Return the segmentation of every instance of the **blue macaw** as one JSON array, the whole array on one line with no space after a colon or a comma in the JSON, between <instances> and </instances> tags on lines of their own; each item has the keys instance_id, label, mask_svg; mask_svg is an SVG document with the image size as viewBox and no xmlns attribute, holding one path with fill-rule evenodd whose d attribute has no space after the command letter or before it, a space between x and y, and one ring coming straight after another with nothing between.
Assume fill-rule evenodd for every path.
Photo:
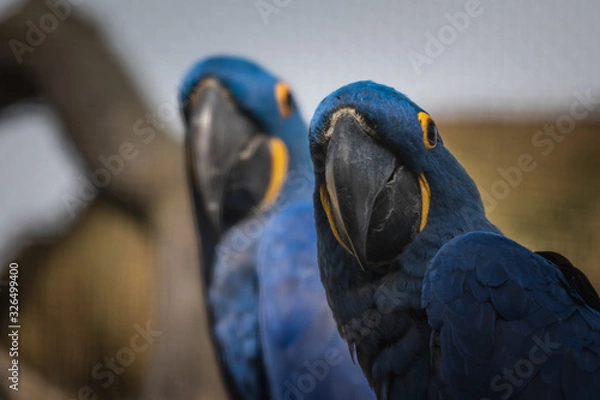
<instances>
[{"instance_id":1,"label":"blue macaw","mask_svg":"<svg viewBox=\"0 0 600 400\"><path fill-rule=\"evenodd\" d=\"M375 399L374 395L360 369L349 356L345 342L340 337L320 282L316 251L316 234L311 196L313 176L308 148L307 130L288 85L250 61L232 57L213 57L198 63L188 72L181 87L180 100L187 129L186 140L188 166L203 254L203 281L206 287L212 333L219 352L222 371L233 399Z\"/></svg>"},{"instance_id":2,"label":"blue macaw","mask_svg":"<svg viewBox=\"0 0 600 400\"><path fill-rule=\"evenodd\" d=\"M553 252L534 253L503 235L487 218L475 183L447 149L430 115L395 89L366 80L342 87L325 98L314 113L309 132L311 154L315 168L314 202L321 276L334 317L379 399L600 399L600 299L587 278L565 258Z\"/></svg>"}]
</instances>

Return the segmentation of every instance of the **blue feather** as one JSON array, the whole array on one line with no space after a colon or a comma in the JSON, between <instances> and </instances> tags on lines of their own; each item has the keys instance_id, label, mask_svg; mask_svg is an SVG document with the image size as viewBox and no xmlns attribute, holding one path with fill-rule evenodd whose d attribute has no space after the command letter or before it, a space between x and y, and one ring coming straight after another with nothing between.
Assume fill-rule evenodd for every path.
<instances>
[{"instance_id":1,"label":"blue feather","mask_svg":"<svg viewBox=\"0 0 600 400\"><path fill-rule=\"evenodd\" d=\"M430 324L440 330L446 379L451 383L453 398L498 398L505 396L528 398L534 393L538 397L546 384L552 383L557 393L551 393L552 398L589 398L600 389L600 312L574 302L575 295L564 283L566 278L555 265L514 242L498 234L479 232L472 232L457 237L443 246L432 260L425 278L423 301L427 308ZM449 301L436 295L446 289L447 281L436 279L444 270L446 274L474 275L476 279L466 279L470 283L489 293L489 298L482 301L472 297L471 287L464 287L462 296ZM573 397L573 393L580 392L580 376L585 377L591 372L597 378L588 380L585 397ZM476 357L456 351L461 348L469 348L470 353L486 355L479 363ZM500 285L492 276L496 276L499 269L507 276ZM491 326L495 327L495 336L481 336ZM483 318L490 320L483 326L473 322ZM489 367L482 371L481 362Z\"/></svg>"},{"instance_id":2,"label":"blue feather","mask_svg":"<svg viewBox=\"0 0 600 400\"><path fill-rule=\"evenodd\" d=\"M313 177L308 150L307 128L291 96L292 114L284 116L280 114L274 89L280 80L252 62L236 57L220 56L201 61L190 69L181 87L180 100L185 109L200 81L208 77L215 79L227 90L237 109L257 124L261 132L281 139L285 145L289 158L286 180L275 202L268 209L258 210L229 228L217 243L214 261L204 266L210 273L205 274L214 334L226 377L231 376L231 392L234 397L248 399L373 399L374 395L358 366L351 360L347 343L340 337L319 278L316 251L317 244L312 205L310 199Z\"/></svg>"},{"instance_id":3,"label":"blue feather","mask_svg":"<svg viewBox=\"0 0 600 400\"><path fill-rule=\"evenodd\" d=\"M375 398L359 367L352 362L346 343L340 337L325 296L325 292L319 278L317 266L316 232L314 227L312 202L307 201L293 203L280 212L269 221L262 237L258 253L258 272L260 284L260 305L261 335L266 367L271 373L271 395L277 398L286 399L293 395L313 399L366 399Z\"/></svg>"},{"instance_id":4,"label":"blue feather","mask_svg":"<svg viewBox=\"0 0 600 400\"><path fill-rule=\"evenodd\" d=\"M507 238L486 218L481 198L473 181L444 145L434 124L426 112L404 95L389 87L369 81L360 81L340 88L325 98L315 112L309 128L310 149L314 164L327 166L315 172L314 202L321 276L333 313L342 334L355 348L361 367L380 398L525 399L596 399L600 394L600 299L585 276L560 255L548 252L536 254ZM397 165L428 184L428 188L421 187L422 213L427 213L419 231L408 240L384 224L388 236L403 239L391 260L361 260L354 245L369 240L368 231L353 231L362 218L372 218L370 213L356 214L345 205L355 200L337 194L359 192L347 190L348 185L368 186L370 190L386 190L391 182L371 183L356 169L338 167L337 162L352 163L339 150L340 143L366 146L364 150L387 159L392 155ZM388 202L367 204L375 215L395 215L405 204L399 195L394 205L385 210L375 209ZM372 313L378 317L378 322L366 326L355 322ZM379 168L380 158L372 156L371 165L361 164L363 168ZM351 141L352 135L367 135L373 140ZM323 201L323 187L330 200ZM331 218L333 212L341 213L341 217ZM394 254L394 249L386 249L385 254Z\"/></svg>"}]
</instances>

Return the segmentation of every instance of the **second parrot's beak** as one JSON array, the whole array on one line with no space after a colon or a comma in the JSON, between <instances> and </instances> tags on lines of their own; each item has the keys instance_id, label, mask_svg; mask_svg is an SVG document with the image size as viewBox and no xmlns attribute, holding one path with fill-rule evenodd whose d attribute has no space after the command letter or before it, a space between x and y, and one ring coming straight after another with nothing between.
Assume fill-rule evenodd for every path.
<instances>
[{"instance_id":1,"label":"second parrot's beak","mask_svg":"<svg viewBox=\"0 0 600 400\"><path fill-rule=\"evenodd\" d=\"M238 108L226 88L215 79L209 78L201 82L192 95L186 113L188 150L190 154L192 184L197 187L206 214L215 231L219 235L232 224L247 216L255 210L270 204L275 200L283 184L287 167L287 149L280 139L262 132L256 123Z\"/></svg>"}]
</instances>

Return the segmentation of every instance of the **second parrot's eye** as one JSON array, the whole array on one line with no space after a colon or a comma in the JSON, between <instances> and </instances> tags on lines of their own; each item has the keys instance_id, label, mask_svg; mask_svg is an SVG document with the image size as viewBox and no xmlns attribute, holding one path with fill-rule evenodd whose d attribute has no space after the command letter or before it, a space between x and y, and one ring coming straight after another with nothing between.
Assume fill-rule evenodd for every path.
<instances>
[{"instance_id":1,"label":"second parrot's eye","mask_svg":"<svg viewBox=\"0 0 600 400\"><path fill-rule=\"evenodd\" d=\"M438 131L438 130L435 124L431 121L430 122L427 127L426 136L427 144L425 145L429 148L433 148L437 145Z\"/></svg>"},{"instance_id":2,"label":"second parrot's eye","mask_svg":"<svg viewBox=\"0 0 600 400\"><path fill-rule=\"evenodd\" d=\"M422 111L418 113L418 118L420 122L423 133L423 140L424 144L427 149L432 149L436 147L438 139L439 133L437 128L435 124L429 115Z\"/></svg>"},{"instance_id":3,"label":"second parrot's eye","mask_svg":"<svg viewBox=\"0 0 600 400\"><path fill-rule=\"evenodd\" d=\"M293 108L291 92L288 85L284 82L280 82L275 85L275 95L277 102L279 112L282 117L286 118L290 117L293 111Z\"/></svg>"}]
</instances>

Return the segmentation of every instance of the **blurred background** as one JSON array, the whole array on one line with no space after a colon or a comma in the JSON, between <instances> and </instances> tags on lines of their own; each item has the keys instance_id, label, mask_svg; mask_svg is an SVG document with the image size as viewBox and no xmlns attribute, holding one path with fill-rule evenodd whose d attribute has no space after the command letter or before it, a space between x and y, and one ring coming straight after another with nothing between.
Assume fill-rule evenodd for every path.
<instances>
[{"instance_id":1,"label":"blurred background","mask_svg":"<svg viewBox=\"0 0 600 400\"><path fill-rule=\"evenodd\" d=\"M470 0L420 2L411 0L370 2L352 1L240 0L92 2L83 0L3 1L0 5L0 192L0 271L5 278L10 260L19 261L21 392L0 390L0 398L36 398L161 399L224 398L208 339L198 272L198 250L188 198L181 145L184 133L176 98L181 77L196 60L217 53L247 56L289 82L307 121L322 98L340 86L359 79L371 79L403 91L433 116L446 143L479 185L490 219L511 237L534 250L554 250L566 255L600 289L600 181L600 85L599 4L591 0L566 3L554 0L535 5L516 1ZM7 351L2 349L0 377L6 382ZM2 310L1 345L7 347L5 314ZM148 345L138 352L131 338Z\"/></svg>"}]
</instances>

